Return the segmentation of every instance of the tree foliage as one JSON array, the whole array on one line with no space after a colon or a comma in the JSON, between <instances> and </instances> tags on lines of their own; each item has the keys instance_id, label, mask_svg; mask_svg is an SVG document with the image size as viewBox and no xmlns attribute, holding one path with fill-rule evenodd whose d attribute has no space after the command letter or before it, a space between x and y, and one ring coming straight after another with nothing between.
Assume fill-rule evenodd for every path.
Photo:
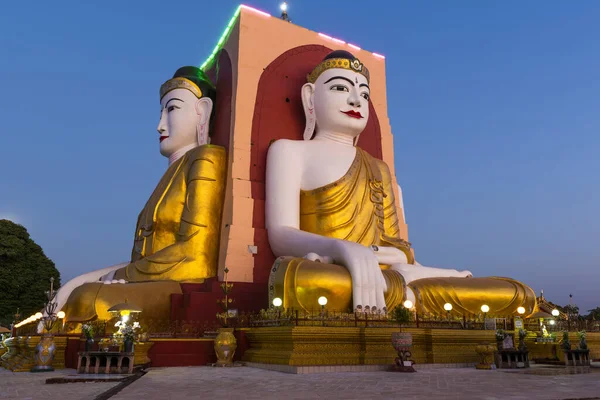
<instances>
[{"instance_id":1,"label":"tree foliage","mask_svg":"<svg viewBox=\"0 0 600 400\"><path fill-rule=\"evenodd\" d=\"M54 287L58 288L60 284L60 274L53 263L44 253L41 247L32 240L25 227L3 218L0 222L0 325L7 326L13 322L15 312L20 309L21 318L23 319L41 310L47 300L45 293L50 287L50 278L54 277Z\"/></svg>"},{"instance_id":2,"label":"tree foliage","mask_svg":"<svg viewBox=\"0 0 600 400\"><path fill-rule=\"evenodd\" d=\"M595 320L600 320L600 307L597 307L591 310L588 310L589 312L588 316L586 316L586 319Z\"/></svg>"}]
</instances>

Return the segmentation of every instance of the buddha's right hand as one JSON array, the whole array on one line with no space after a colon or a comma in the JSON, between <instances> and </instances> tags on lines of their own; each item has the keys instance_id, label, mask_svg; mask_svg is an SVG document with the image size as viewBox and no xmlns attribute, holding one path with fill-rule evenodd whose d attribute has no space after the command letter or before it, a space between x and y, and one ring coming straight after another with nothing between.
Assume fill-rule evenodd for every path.
<instances>
[{"instance_id":1,"label":"buddha's right hand","mask_svg":"<svg viewBox=\"0 0 600 400\"><path fill-rule=\"evenodd\" d=\"M351 274L353 291L353 301L354 309L360 309L366 311L368 306L369 311L380 310L384 310L386 307L384 296L387 286L377 258L372 249L354 242L340 240L335 242L332 256L337 263L345 266Z\"/></svg>"}]
</instances>

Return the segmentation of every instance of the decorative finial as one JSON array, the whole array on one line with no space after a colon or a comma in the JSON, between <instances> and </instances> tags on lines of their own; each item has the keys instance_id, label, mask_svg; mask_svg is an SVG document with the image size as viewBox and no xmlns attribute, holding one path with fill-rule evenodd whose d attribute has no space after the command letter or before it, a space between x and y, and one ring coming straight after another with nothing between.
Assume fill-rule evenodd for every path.
<instances>
[{"instance_id":1,"label":"decorative finial","mask_svg":"<svg viewBox=\"0 0 600 400\"><path fill-rule=\"evenodd\" d=\"M287 13L288 6L286 1L285 1L280 4L280 8L282 12L281 16L281 20L282 19L285 21L291 22Z\"/></svg>"}]
</instances>

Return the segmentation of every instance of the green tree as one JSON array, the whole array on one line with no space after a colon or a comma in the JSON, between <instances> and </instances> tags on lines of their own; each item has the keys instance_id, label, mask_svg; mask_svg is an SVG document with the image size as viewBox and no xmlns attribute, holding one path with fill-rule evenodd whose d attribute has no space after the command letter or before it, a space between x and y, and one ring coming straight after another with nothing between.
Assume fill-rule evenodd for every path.
<instances>
[{"instance_id":1,"label":"green tree","mask_svg":"<svg viewBox=\"0 0 600 400\"><path fill-rule=\"evenodd\" d=\"M597 307L591 310L588 310L589 314L586 317L586 319L595 320L597 321L600 320L600 307Z\"/></svg>"},{"instance_id":2,"label":"green tree","mask_svg":"<svg viewBox=\"0 0 600 400\"><path fill-rule=\"evenodd\" d=\"M13 322L13 316L19 307L22 320L23 319L41 310L47 300L45 293L50 287L50 278L54 277L54 287L58 288L60 284L60 274L53 263L44 253L41 247L32 240L25 227L3 218L0 222L0 325L6 326Z\"/></svg>"}]
</instances>

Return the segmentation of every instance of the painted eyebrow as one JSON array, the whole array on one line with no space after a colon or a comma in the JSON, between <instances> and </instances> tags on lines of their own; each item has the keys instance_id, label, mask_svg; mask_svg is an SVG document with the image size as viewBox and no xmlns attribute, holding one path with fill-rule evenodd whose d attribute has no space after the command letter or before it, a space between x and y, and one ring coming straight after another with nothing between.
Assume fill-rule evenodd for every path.
<instances>
[{"instance_id":1,"label":"painted eyebrow","mask_svg":"<svg viewBox=\"0 0 600 400\"><path fill-rule=\"evenodd\" d=\"M326 84L336 79L340 79L344 80L348 82L353 86L355 86L354 82L353 82L349 79L345 77L341 76L335 76L323 83Z\"/></svg>"},{"instance_id":2,"label":"painted eyebrow","mask_svg":"<svg viewBox=\"0 0 600 400\"><path fill-rule=\"evenodd\" d=\"M365 84L363 83L358 86L360 87L365 87L370 90L370 86L369 88L368 84Z\"/></svg>"},{"instance_id":3,"label":"painted eyebrow","mask_svg":"<svg viewBox=\"0 0 600 400\"><path fill-rule=\"evenodd\" d=\"M174 100L178 100L182 102L184 101L178 98L171 98L165 105L166 108L170 102Z\"/></svg>"}]
</instances>

